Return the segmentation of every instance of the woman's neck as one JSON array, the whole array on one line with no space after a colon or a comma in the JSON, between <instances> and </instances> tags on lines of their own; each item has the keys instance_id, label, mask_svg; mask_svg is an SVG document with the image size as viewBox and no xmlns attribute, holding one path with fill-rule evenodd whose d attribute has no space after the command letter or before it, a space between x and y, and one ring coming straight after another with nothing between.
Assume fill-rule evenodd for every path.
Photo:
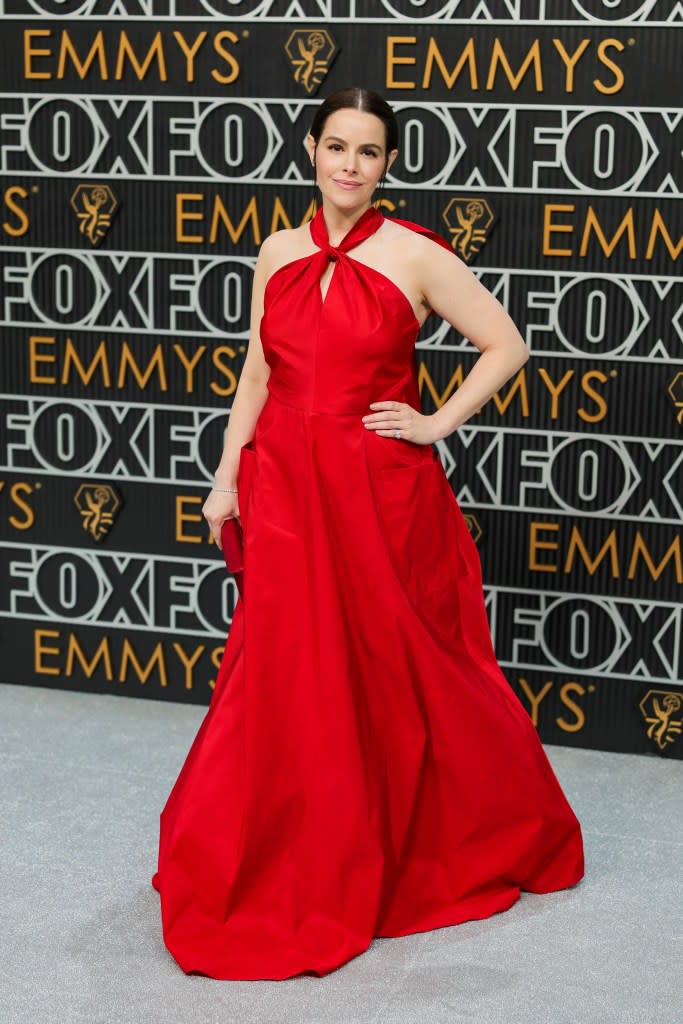
<instances>
[{"instance_id":1,"label":"woman's neck","mask_svg":"<svg viewBox=\"0 0 683 1024\"><path fill-rule=\"evenodd\" d=\"M371 203L352 211L341 210L330 204L323 203L323 215L330 245L334 246L338 244L370 207Z\"/></svg>"}]
</instances>

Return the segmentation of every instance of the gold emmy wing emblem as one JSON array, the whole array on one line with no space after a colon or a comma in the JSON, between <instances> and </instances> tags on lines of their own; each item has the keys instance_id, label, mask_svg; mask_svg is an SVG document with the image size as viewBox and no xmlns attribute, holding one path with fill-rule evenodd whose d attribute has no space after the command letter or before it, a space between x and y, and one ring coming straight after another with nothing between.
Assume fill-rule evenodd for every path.
<instances>
[{"instance_id":1,"label":"gold emmy wing emblem","mask_svg":"<svg viewBox=\"0 0 683 1024\"><path fill-rule=\"evenodd\" d=\"M315 93L325 78L338 49L329 32L324 29L298 29L291 33L284 48L294 70L294 80L305 88L308 94Z\"/></svg>"},{"instance_id":2,"label":"gold emmy wing emblem","mask_svg":"<svg viewBox=\"0 0 683 1024\"><path fill-rule=\"evenodd\" d=\"M114 517L121 505L120 497L111 485L95 483L85 484L80 485L74 497L74 501L82 517L82 526L92 537L96 541L100 541L107 534L113 523Z\"/></svg>"},{"instance_id":3,"label":"gold emmy wing emblem","mask_svg":"<svg viewBox=\"0 0 683 1024\"><path fill-rule=\"evenodd\" d=\"M668 388L668 392L677 411L676 419L679 424L683 424L683 371L679 371L674 377Z\"/></svg>"},{"instance_id":4,"label":"gold emmy wing emblem","mask_svg":"<svg viewBox=\"0 0 683 1024\"><path fill-rule=\"evenodd\" d=\"M468 197L453 197L442 213L451 235L451 246L459 257L469 263L485 244L489 230L494 220L494 215L488 202L484 199L476 199Z\"/></svg>"},{"instance_id":5,"label":"gold emmy wing emblem","mask_svg":"<svg viewBox=\"0 0 683 1024\"><path fill-rule=\"evenodd\" d=\"M667 744L673 743L680 735L683 730L683 716L674 719L675 714L683 708L683 695L672 691L650 690L641 701L639 705L647 726L647 736L655 742L659 748L663 750Z\"/></svg>"},{"instance_id":6,"label":"gold emmy wing emblem","mask_svg":"<svg viewBox=\"0 0 683 1024\"><path fill-rule=\"evenodd\" d=\"M104 183L94 185L79 185L72 194L70 202L79 222L79 229L94 246L99 243L111 226L111 219L119 204L110 187Z\"/></svg>"}]
</instances>

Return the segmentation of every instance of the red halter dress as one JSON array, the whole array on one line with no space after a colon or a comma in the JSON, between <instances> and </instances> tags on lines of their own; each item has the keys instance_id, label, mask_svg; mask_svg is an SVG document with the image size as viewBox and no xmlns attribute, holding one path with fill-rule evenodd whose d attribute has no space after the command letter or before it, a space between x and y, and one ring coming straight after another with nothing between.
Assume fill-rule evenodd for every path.
<instances>
[{"instance_id":1,"label":"red halter dress","mask_svg":"<svg viewBox=\"0 0 683 1024\"><path fill-rule=\"evenodd\" d=\"M488 917L511 906L523 890L544 893L573 886L584 871L581 829L545 754L533 724L497 664L485 611L479 555L435 448L377 434L361 423L372 402L391 398L420 408L414 348L419 326L407 297L385 275L353 258L351 251L380 227L384 216L373 207L363 214L337 248L330 247L321 209L309 226L318 251L283 266L267 281L261 339L270 372L267 397L251 441L241 449L238 477L239 505L244 534L244 594L238 600L211 702L161 815L158 869L152 881L160 894L164 943L182 969L221 979L281 979L302 973L324 975L365 950L375 936L396 936ZM331 259L335 266L324 300L319 281ZM447 246L447 242L415 224L400 222Z\"/></svg>"}]
</instances>

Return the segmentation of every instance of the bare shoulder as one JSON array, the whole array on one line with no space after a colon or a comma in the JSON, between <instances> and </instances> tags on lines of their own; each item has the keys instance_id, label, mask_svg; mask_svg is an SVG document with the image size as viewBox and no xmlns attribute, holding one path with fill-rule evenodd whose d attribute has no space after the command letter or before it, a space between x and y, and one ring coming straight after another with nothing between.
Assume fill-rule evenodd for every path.
<instances>
[{"instance_id":1,"label":"bare shoulder","mask_svg":"<svg viewBox=\"0 0 683 1024\"><path fill-rule=\"evenodd\" d=\"M396 222L390 218L386 218L383 227L385 240L391 245L396 244L407 258L418 263L435 259L462 262L455 252L446 248L428 236Z\"/></svg>"},{"instance_id":2,"label":"bare shoulder","mask_svg":"<svg viewBox=\"0 0 683 1024\"><path fill-rule=\"evenodd\" d=\"M303 256L310 250L310 231L307 223L298 227L278 230L269 235L263 242L260 248L258 260L266 277L270 277L274 272L286 264Z\"/></svg>"},{"instance_id":3,"label":"bare shoulder","mask_svg":"<svg viewBox=\"0 0 683 1024\"><path fill-rule=\"evenodd\" d=\"M461 282L473 276L466 264L451 248L443 245L428 236L387 218L382 228L387 248L409 272L424 294L429 280L441 276Z\"/></svg>"}]
</instances>

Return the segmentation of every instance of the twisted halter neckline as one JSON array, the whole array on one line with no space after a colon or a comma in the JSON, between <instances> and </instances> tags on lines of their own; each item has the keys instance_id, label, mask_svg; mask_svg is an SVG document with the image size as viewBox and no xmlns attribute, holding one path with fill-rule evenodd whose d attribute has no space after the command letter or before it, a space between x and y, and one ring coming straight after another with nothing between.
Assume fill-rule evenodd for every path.
<instances>
[{"instance_id":1,"label":"twisted halter neckline","mask_svg":"<svg viewBox=\"0 0 683 1024\"><path fill-rule=\"evenodd\" d=\"M377 231L384 219L383 214L375 207L371 206L364 212L336 246L330 244L322 207L320 207L310 223L310 230L313 241L331 260L336 260L364 241Z\"/></svg>"}]
</instances>

